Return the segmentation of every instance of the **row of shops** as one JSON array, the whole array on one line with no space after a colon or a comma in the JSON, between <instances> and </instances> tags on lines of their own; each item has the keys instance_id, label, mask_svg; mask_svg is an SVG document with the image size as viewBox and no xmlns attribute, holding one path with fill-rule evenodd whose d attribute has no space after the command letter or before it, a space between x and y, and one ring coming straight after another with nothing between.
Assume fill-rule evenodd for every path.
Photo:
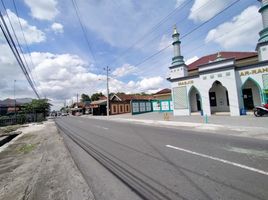
<instances>
[{"instance_id":1,"label":"row of shops","mask_svg":"<svg viewBox=\"0 0 268 200\"><path fill-rule=\"evenodd\" d=\"M143 113L156 111L159 112L165 112L172 111L172 106L169 106L172 104L171 97L171 90L167 89L165 89L160 91L153 95L141 95L119 94L115 94L110 98L109 103L110 111L110 115L122 114L126 113L139 114ZM106 115L107 113L107 99L105 100L100 100L91 102L91 106L93 115Z\"/></svg>"},{"instance_id":2,"label":"row of shops","mask_svg":"<svg viewBox=\"0 0 268 200\"><path fill-rule=\"evenodd\" d=\"M118 94L114 94L109 100L109 115L123 114L126 113L139 114L149 112L169 112L173 110L173 105L171 99L171 89L164 89L152 95L138 95L124 94L120 93ZM83 102L75 103L71 106L70 111L72 115L90 114L95 115L107 115L107 97L103 97L98 100L90 102Z\"/></svg>"}]
</instances>

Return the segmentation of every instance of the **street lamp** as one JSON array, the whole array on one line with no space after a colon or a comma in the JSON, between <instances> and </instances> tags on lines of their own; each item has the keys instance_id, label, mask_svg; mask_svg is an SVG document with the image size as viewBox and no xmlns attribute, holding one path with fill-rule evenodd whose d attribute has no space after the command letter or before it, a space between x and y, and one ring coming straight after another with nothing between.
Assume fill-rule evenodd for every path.
<instances>
[{"instance_id":1,"label":"street lamp","mask_svg":"<svg viewBox=\"0 0 268 200\"><path fill-rule=\"evenodd\" d=\"M107 81L107 112L106 110L107 114L107 117L109 117L109 73L110 69L107 65L107 67L103 69L106 71Z\"/></svg>"},{"instance_id":2,"label":"street lamp","mask_svg":"<svg viewBox=\"0 0 268 200\"><path fill-rule=\"evenodd\" d=\"M14 105L15 119L15 124L17 122L17 118L16 107L16 80L14 80Z\"/></svg>"}]
</instances>

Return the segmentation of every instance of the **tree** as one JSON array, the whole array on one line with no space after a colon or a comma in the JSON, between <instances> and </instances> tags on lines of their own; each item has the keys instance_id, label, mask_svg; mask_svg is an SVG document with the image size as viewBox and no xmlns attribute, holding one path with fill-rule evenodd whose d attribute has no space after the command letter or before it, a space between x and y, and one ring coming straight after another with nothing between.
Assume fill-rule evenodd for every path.
<instances>
[{"instance_id":1,"label":"tree","mask_svg":"<svg viewBox=\"0 0 268 200\"><path fill-rule=\"evenodd\" d=\"M33 99L31 103L28 103L24 104L24 109L22 110L26 113L43 113L44 115L44 117L49 113L51 105L52 104L48 103L48 100L46 99Z\"/></svg>"},{"instance_id":2,"label":"tree","mask_svg":"<svg viewBox=\"0 0 268 200\"><path fill-rule=\"evenodd\" d=\"M88 96L90 95L82 94L81 97L80 101L82 102L91 101L90 97Z\"/></svg>"},{"instance_id":3,"label":"tree","mask_svg":"<svg viewBox=\"0 0 268 200\"><path fill-rule=\"evenodd\" d=\"M125 93L123 92L119 92L115 94L121 95L125 95Z\"/></svg>"},{"instance_id":4,"label":"tree","mask_svg":"<svg viewBox=\"0 0 268 200\"><path fill-rule=\"evenodd\" d=\"M96 93L92 94L91 99L93 101L100 100L98 99L102 96L104 96L101 92L100 93Z\"/></svg>"}]
</instances>

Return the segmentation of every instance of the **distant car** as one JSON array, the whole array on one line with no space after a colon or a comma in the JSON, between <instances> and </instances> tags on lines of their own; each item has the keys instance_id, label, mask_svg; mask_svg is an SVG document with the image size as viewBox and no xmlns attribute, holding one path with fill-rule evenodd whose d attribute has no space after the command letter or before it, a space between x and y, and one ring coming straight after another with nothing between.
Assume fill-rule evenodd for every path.
<instances>
[{"instance_id":1,"label":"distant car","mask_svg":"<svg viewBox=\"0 0 268 200\"><path fill-rule=\"evenodd\" d=\"M92 114L91 109L87 110L85 112L86 115L91 114Z\"/></svg>"},{"instance_id":2,"label":"distant car","mask_svg":"<svg viewBox=\"0 0 268 200\"><path fill-rule=\"evenodd\" d=\"M61 116L68 116L68 113L62 113Z\"/></svg>"},{"instance_id":3,"label":"distant car","mask_svg":"<svg viewBox=\"0 0 268 200\"><path fill-rule=\"evenodd\" d=\"M76 112L75 115L76 116L80 116L83 115L79 112Z\"/></svg>"}]
</instances>

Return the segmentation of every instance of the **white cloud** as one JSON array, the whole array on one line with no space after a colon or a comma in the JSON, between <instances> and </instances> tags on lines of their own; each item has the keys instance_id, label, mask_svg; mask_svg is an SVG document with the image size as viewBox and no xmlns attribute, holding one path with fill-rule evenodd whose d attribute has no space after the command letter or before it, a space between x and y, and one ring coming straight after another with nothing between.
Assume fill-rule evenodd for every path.
<instances>
[{"instance_id":1,"label":"white cloud","mask_svg":"<svg viewBox=\"0 0 268 200\"><path fill-rule=\"evenodd\" d=\"M24 0L24 1L28 7L29 6L31 10L31 13L32 17L33 17L40 20L53 20L59 12L57 8L57 0Z\"/></svg>"},{"instance_id":2,"label":"white cloud","mask_svg":"<svg viewBox=\"0 0 268 200\"><path fill-rule=\"evenodd\" d=\"M190 58L185 61L185 64L188 65L194 62L200 58L196 56L195 56L191 58Z\"/></svg>"},{"instance_id":3,"label":"white cloud","mask_svg":"<svg viewBox=\"0 0 268 200\"><path fill-rule=\"evenodd\" d=\"M75 55L69 54L57 54L47 53L33 52L32 57L33 61L36 66L33 71L36 77L38 84L38 90L47 95L54 100L62 100L67 99L77 93L91 93L100 88L103 84L105 79L105 75L99 75L91 73L88 68L89 64L84 61L79 57Z\"/></svg>"},{"instance_id":4,"label":"white cloud","mask_svg":"<svg viewBox=\"0 0 268 200\"><path fill-rule=\"evenodd\" d=\"M156 77L145 77L138 81L134 81L132 80L127 83L125 83L116 79L111 78L109 83L111 92L124 92L129 94L130 93L139 93L141 92L152 93L159 90L159 88L163 88L163 84L164 80L163 78L159 76L154 76ZM105 93L105 89L101 91Z\"/></svg>"},{"instance_id":5,"label":"white cloud","mask_svg":"<svg viewBox=\"0 0 268 200\"><path fill-rule=\"evenodd\" d=\"M195 21L196 22L203 22L209 19L214 16L232 2L232 0L213 0L215 1L207 0L195 0L195 1L190 11L189 19L191 19Z\"/></svg>"},{"instance_id":6,"label":"white cloud","mask_svg":"<svg viewBox=\"0 0 268 200\"><path fill-rule=\"evenodd\" d=\"M45 33L38 29L37 28L36 26L29 25L27 21L21 18L19 18L22 28L23 32L21 30L20 25L17 18L16 14L9 10L7 10L7 13L9 17L13 27L16 33L17 37L21 44L25 44L25 42L23 37L23 33L24 33L25 38L28 44L37 43L39 43L45 41L46 39ZM9 23L7 23L7 25L9 28L9 30L13 30L12 29ZM4 16L6 22L8 22L8 19L7 15ZM5 39L1 36L2 37L1 40Z\"/></svg>"},{"instance_id":7,"label":"white cloud","mask_svg":"<svg viewBox=\"0 0 268 200\"><path fill-rule=\"evenodd\" d=\"M0 42L0 50L1 52L0 57L0 61L1 71L3 72L3 76L1 77L0 86L1 84L0 91L0 95L1 99L9 97L9 98L13 98L14 92L14 80L17 80L16 85L16 97L27 97L25 96L31 97L33 96L33 92L31 91L29 86L26 81L25 77L22 72L22 71L17 63L17 62L8 45L6 44L1 44Z\"/></svg>"},{"instance_id":8,"label":"white cloud","mask_svg":"<svg viewBox=\"0 0 268 200\"><path fill-rule=\"evenodd\" d=\"M137 70L137 67L135 67L129 64L124 64L123 66L115 69L112 73L112 75L114 75L116 77L122 77L130 74L134 74Z\"/></svg>"},{"instance_id":9,"label":"white cloud","mask_svg":"<svg viewBox=\"0 0 268 200\"><path fill-rule=\"evenodd\" d=\"M234 48L238 48L245 47L251 45L255 45L258 38L258 33L262 28L262 21L261 16L258 12L258 8L255 6L251 6L246 9L239 15L234 17L231 21L227 22L224 23L218 26L217 28L210 30L205 40L206 42L207 43L212 41L219 44L221 46L226 49Z\"/></svg>"},{"instance_id":10,"label":"white cloud","mask_svg":"<svg viewBox=\"0 0 268 200\"><path fill-rule=\"evenodd\" d=\"M57 54L37 52L32 52L31 56L35 67L32 71L37 87L38 92L52 100L51 103L54 104L53 109L60 108L66 99L71 102L78 92L79 96L83 93L90 94L97 92L101 92L106 93L106 76L104 75L95 74L89 71L88 67L90 64L81 59L79 56L70 54ZM1 50L4 50L5 54L0 55L0 64L5 72L5 78L0 81L1 88L0 89L0 98L13 97L13 80L17 79L17 97L35 97L16 62L7 45L0 45ZM163 86L164 79L159 76L146 77L136 81L130 81L126 83L115 78L111 77L109 80L110 92L117 92L134 93L145 92L152 93L164 87Z\"/></svg>"},{"instance_id":11,"label":"white cloud","mask_svg":"<svg viewBox=\"0 0 268 200\"><path fill-rule=\"evenodd\" d=\"M51 28L54 32L56 34L63 33L64 32L63 27L63 25L59 23L54 22L51 26Z\"/></svg>"},{"instance_id":12,"label":"white cloud","mask_svg":"<svg viewBox=\"0 0 268 200\"><path fill-rule=\"evenodd\" d=\"M59 33L63 33L64 32L63 25L59 23L54 23L51 25L51 29L55 32L54 33L58 34Z\"/></svg>"},{"instance_id":13,"label":"white cloud","mask_svg":"<svg viewBox=\"0 0 268 200\"><path fill-rule=\"evenodd\" d=\"M160 87L163 83L164 79L162 77L158 76L154 77L144 78L142 80L137 82L135 86L139 88L140 91L144 91L156 89Z\"/></svg>"},{"instance_id":14,"label":"white cloud","mask_svg":"<svg viewBox=\"0 0 268 200\"><path fill-rule=\"evenodd\" d=\"M153 3L150 1L133 1L117 0L115 4L114 1L91 1L89 4L88 1L77 1L81 16L86 28L90 31L97 33L100 38L111 45L117 47L127 47L139 39L151 29L156 23L166 16L168 11L169 13L171 9L174 9L175 1L165 1L157 0ZM134 48L140 48L139 44L141 43L140 41L138 45L137 43ZM72 16L76 14L74 13ZM154 34L153 32L150 34Z\"/></svg>"}]
</instances>

